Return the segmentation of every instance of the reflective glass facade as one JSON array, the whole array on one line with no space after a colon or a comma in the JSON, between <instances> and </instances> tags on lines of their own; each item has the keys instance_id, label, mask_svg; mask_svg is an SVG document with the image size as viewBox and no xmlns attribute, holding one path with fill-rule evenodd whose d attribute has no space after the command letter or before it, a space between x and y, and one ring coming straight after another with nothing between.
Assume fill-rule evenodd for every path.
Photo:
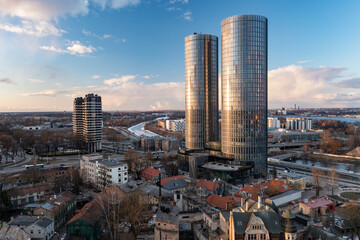
<instances>
[{"instance_id":1,"label":"reflective glass facade","mask_svg":"<svg viewBox=\"0 0 360 240\"><path fill-rule=\"evenodd\" d=\"M219 136L218 129L218 37L206 34L193 34L185 38L185 106L186 128L186 148L191 150L204 149L206 142L218 140Z\"/></svg>"},{"instance_id":2,"label":"reflective glass facade","mask_svg":"<svg viewBox=\"0 0 360 240\"><path fill-rule=\"evenodd\" d=\"M221 66L222 88L222 105L221 146L223 155L240 161L254 161L255 165L255 174L266 172L267 166L267 27L268 23L266 17L255 15L239 15L223 19L221 29Z\"/></svg>"}]
</instances>

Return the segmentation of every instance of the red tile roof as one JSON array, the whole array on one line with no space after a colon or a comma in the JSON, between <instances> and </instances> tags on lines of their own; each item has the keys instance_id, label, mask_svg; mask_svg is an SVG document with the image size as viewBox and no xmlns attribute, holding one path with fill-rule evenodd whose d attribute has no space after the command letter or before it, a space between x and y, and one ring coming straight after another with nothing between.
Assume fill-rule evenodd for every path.
<instances>
[{"instance_id":1,"label":"red tile roof","mask_svg":"<svg viewBox=\"0 0 360 240\"><path fill-rule=\"evenodd\" d=\"M224 197L214 194L212 194L206 199L206 203L216 208L218 208L222 210L229 210L236 206L234 204L241 201L241 198L236 197L232 196L228 196Z\"/></svg>"},{"instance_id":2,"label":"red tile roof","mask_svg":"<svg viewBox=\"0 0 360 240\"><path fill-rule=\"evenodd\" d=\"M200 180L196 185L196 187L203 187L203 186L207 187L208 190L212 191L216 191L216 189L220 187L218 183L206 180Z\"/></svg>"},{"instance_id":3,"label":"red tile roof","mask_svg":"<svg viewBox=\"0 0 360 240\"><path fill-rule=\"evenodd\" d=\"M169 182L174 180L181 179L185 181L184 177L181 175L176 175L178 176L174 176L166 178L161 179L161 186L163 186L167 184Z\"/></svg>"},{"instance_id":4,"label":"red tile roof","mask_svg":"<svg viewBox=\"0 0 360 240\"><path fill-rule=\"evenodd\" d=\"M148 169L143 170L142 175L144 177L148 179L150 179L146 176L151 176L151 181L155 176L159 176L159 174L161 175L160 171L158 171L158 170L151 167L146 168Z\"/></svg>"},{"instance_id":5,"label":"red tile roof","mask_svg":"<svg viewBox=\"0 0 360 240\"><path fill-rule=\"evenodd\" d=\"M293 188L288 187L285 183L284 184L281 180L275 179L262 183L251 186L250 185L242 189L234 194L234 195L238 197L242 197L241 191L242 192L247 192L248 194L252 194L250 198L255 201L257 201L258 196L261 192L261 189L272 186L276 186L278 187L277 189L279 193L282 193Z\"/></svg>"},{"instance_id":6,"label":"red tile roof","mask_svg":"<svg viewBox=\"0 0 360 240\"><path fill-rule=\"evenodd\" d=\"M317 208L327 206L331 204L333 204L333 202L329 200L322 198L317 198L313 199L309 199L307 203L303 202L300 203L303 204L314 209L315 208Z\"/></svg>"}]
</instances>

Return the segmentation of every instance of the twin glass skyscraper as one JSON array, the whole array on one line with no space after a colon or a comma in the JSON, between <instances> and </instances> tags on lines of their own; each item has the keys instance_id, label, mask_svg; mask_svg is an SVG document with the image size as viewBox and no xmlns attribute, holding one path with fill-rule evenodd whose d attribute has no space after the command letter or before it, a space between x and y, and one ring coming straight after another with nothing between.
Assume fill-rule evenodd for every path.
<instances>
[{"instance_id":1,"label":"twin glass skyscraper","mask_svg":"<svg viewBox=\"0 0 360 240\"><path fill-rule=\"evenodd\" d=\"M204 149L206 142L215 141L219 139L218 114L218 37L206 34L195 34L185 37L185 103L186 125L186 149L199 150Z\"/></svg>"},{"instance_id":2,"label":"twin glass skyscraper","mask_svg":"<svg viewBox=\"0 0 360 240\"><path fill-rule=\"evenodd\" d=\"M226 157L234 159L239 162L253 161L255 165L255 174L266 172L267 166L267 27L268 23L266 17L255 15L240 15L223 19L221 26L221 77L222 99L221 138L221 153ZM185 38L185 74L186 96L186 149L202 149L193 147L194 138L200 144L196 146L203 146L208 139L202 137L203 130L197 127L207 125L209 120L217 120L217 116L195 118L192 116L199 116L196 106L203 98L216 99L218 94L212 87L217 85L218 76L211 84L206 84L205 77L214 73L207 62L203 61L212 49L204 48L199 44L193 47L189 47L189 39L198 39L195 34ZM201 34L200 36L208 36L217 40L215 36ZM189 63L193 56L197 56L194 61ZM217 65L217 63L211 62L211 66ZM206 93L217 95L210 97ZM207 105L213 108L218 108L214 105ZM212 109L212 113L218 110ZM217 48L217 44L213 48Z\"/></svg>"}]
</instances>

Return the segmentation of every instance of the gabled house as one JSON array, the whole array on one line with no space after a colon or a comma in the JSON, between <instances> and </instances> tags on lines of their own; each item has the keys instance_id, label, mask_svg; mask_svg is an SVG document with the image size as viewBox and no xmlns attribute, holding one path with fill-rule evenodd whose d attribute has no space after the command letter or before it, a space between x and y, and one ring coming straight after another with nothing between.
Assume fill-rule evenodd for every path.
<instances>
[{"instance_id":1,"label":"gabled house","mask_svg":"<svg viewBox=\"0 0 360 240\"><path fill-rule=\"evenodd\" d=\"M154 168L150 167L148 167L148 168L142 171L141 176L142 179L149 181L155 184L156 183L159 181L159 175L161 178L165 178L165 175L158 170Z\"/></svg>"},{"instance_id":2,"label":"gabled house","mask_svg":"<svg viewBox=\"0 0 360 240\"><path fill-rule=\"evenodd\" d=\"M211 195L211 194L215 194L220 195L221 193L221 188L219 184L215 182L206 180L201 180L196 184L197 190L198 195L205 197Z\"/></svg>"}]
</instances>

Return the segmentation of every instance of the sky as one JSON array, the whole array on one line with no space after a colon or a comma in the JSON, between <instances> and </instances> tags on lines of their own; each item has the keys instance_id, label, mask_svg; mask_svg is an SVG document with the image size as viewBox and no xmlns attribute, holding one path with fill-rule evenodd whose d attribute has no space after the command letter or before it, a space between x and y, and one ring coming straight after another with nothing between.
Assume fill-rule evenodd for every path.
<instances>
[{"instance_id":1,"label":"sky","mask_svg":"<svg viewBox=\"0 0 360 240\"><path fill-rule=\"evenodd\" d=\"M184 110L185 95L184 84L184 38L194 32L211 34L221 37L221 21L230 16L242 14L258 14L267 17L269 22L268 33L268 86L269 108L300 106L305 107L359 107L360 101L360 1L356 0L296 1L280 0L32 0L0 0L0 112L29 111L72 111L73 98L90 93L96 93L102 96L104 111L117 111L137 110L141 111L162 110Z\"/></svg>"}]
</instances>

